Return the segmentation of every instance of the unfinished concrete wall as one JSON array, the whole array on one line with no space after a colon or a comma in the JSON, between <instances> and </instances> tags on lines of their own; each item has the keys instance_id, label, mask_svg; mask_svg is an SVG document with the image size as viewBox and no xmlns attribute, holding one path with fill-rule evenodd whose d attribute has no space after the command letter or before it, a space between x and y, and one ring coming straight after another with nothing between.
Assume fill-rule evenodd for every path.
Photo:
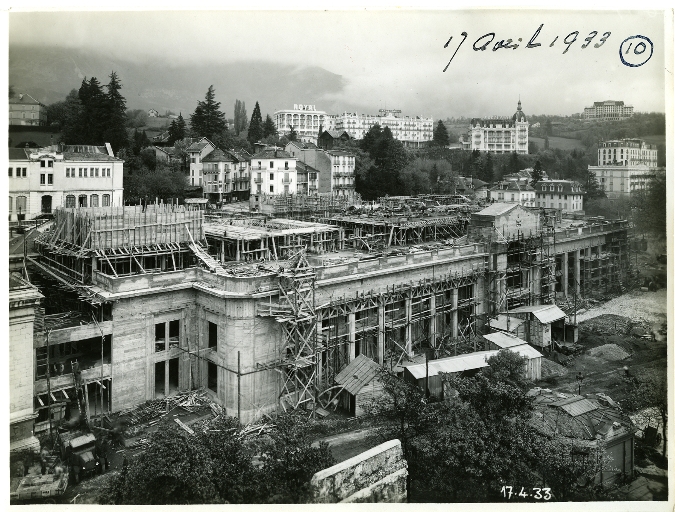
<instances>
[{"instance_id":1,"label":"unfinished concrete wall","mask_svg":"<svg viewBox=\"0 0 675 512\"><path fill-rule=\"evenodd\" d=\"M315 503L396 503L405 502L407 497L407 464L403 456L400 441L396 439L384 443L331 467L314 474L311 481L315 489Z\"/></svg>"}]
</instances>

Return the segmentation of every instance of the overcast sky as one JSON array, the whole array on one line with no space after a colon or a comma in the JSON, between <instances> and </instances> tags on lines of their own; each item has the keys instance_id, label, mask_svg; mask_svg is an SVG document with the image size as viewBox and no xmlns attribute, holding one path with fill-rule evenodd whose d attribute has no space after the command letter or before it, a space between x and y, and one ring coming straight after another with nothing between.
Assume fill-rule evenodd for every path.
<instances>
[{"instance_id":1,"label":"overcast sky","mask_svg":"<svg viewBox=\"0 0 675 512\"><path fill-rule=\"evenodd\" d=\"M661 11L630 12L494 11L367 11L331 12L288 11L282 12L87 12L10 14L9 44L33 44L90 49L128 60L161 59L169 64L200 61L217 63L256 60L281 62L299 66L317 65L346 78L345 88L321 99L355 107L371 114L384 107L401 109L407 115L459 116L512 115L520 95L526 114L570 114L583 111L583 107L604 99L624 100L638 111L665 111L664 64L664 19ZM621 62L619 51L622 41L635 34L647 37L653 42L653 57L641 67L630 67ZM497 35L484 52L471 49L478 38L492 31ZM492 50L496 42L510 37L520 48ZM574 30L580 33L565 55L563 39ZM634 63L650 54L649 46L641 56L628 49L627 62ZM536 49L524 47L543 22ZM469 34L446 71L442 72L461 41L463 30ZM580 48L591 31L599 32L587 48ZM600 49L594 47L604 32L612 32ZM318 110L322 101L315 101ZM453 40L444 48L451 35Z\"/></svg>"}]
</instances>

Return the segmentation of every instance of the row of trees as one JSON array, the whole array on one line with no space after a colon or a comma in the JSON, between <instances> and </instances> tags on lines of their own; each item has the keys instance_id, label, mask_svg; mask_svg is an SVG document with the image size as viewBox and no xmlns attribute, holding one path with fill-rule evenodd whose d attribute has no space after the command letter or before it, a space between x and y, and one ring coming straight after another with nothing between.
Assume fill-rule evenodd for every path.
<instances>
[{"instance_id":1,"label":"row of trees","mask_svg":"<svg viewBox=\"0 0 675 512\"><path fill-rule=\"evenodd\" d=\"M334 460L325 442L314 448L308 438L306 421L294 415L278 416L269 435L250 438L243 436L237 419L223 416L213 420L206 431L197 431L193 436L167 420L151 435L148 448L137 457L125 462L121 471L106 482L98 500L102 504L162 505L227 503L231 504L308 503L314 498L310 480L314 473L334 464Z\"/></svg>"},{"instance_id":2,"label":"row of trees","mask_svg":"<svg viewBox=\"0 0 675 512\"><path fill-rule=\"evenodd\" d=\"M554 500L583 500L596 497L593 485L583 486L579 484L591 481L602 465L606 468L612 465L600 446L581 455L575 445L567 439L556 434L544 435L531 426L532 400L526 393L529 385L524 377L525 359L510 351L502 351L488 360L489 366L473 377L444 376L444 389L451 398L438 402L427 396L418 388L385 371L380 374L385 392L383 397L372 403L371 412L390 420L381 430L384 438L400 438L409 469L409 500L417 502L484 502L505 500L501 490L503 485L513 485L517 494L523 486L531 492L532 487L550 488Z\"/></svg>"}]
</instances>

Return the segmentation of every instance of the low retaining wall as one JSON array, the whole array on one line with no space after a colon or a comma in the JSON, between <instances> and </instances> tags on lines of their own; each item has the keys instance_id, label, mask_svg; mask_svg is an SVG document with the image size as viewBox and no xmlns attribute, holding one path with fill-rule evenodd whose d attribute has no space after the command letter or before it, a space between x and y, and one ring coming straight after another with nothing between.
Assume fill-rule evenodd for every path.
<instances>
[{"instance_id":1,"label":"low retaining wall","mask_svg":"<svg viewBox=\"0 0 675 512\"><path fill-rule=\"evenodd\" d=\"M311 481L316 490L314 503L390 503L405 502L407 494L407 464L404 458L399 440L392 440L377 446L345 461L314 474Z\"/></svg>"}]
</instances>

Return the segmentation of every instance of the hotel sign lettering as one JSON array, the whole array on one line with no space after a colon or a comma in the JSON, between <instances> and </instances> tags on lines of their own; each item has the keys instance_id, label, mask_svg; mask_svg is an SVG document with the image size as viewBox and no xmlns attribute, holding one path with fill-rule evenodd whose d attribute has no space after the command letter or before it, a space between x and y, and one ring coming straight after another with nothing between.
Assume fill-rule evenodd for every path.
<instances>
[{"instance_id":1,"label":"hotel sign lettering","mask_svg":"<svg viewBox=\"0 0 675 512\"><path fill-rule=\"evenodd\" d=\"M314 105L294 104L294 110L317 111L316 110L316 109L315 105Z\"/></svg>"}]
</instances>

